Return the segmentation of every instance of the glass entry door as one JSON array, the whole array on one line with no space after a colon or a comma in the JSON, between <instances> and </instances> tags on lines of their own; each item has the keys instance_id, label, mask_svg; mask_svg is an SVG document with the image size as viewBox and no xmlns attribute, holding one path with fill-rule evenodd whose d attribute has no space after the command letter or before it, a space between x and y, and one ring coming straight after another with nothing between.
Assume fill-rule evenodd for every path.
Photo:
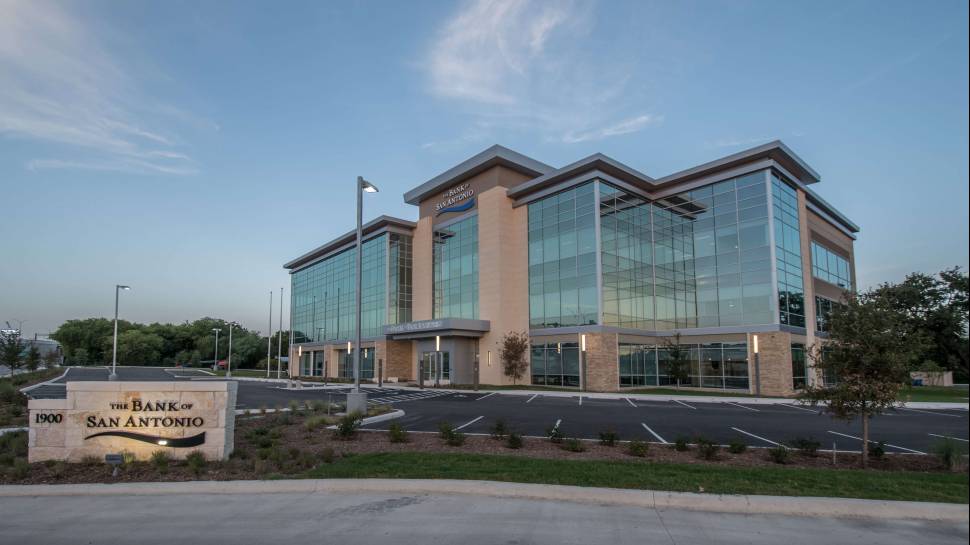
<instances>
[{"instance_id":1,"label":"glass entry door","mask_svg":"<svg viewBox=\"0 0 970 545\"><path fill-rule=\"evenodd\" d=\"M424 380L436 384L446 384L450 383L450 353L446 351L431 351L422 353L422 360L424 372Z\"/></svg>"}]
</instances>

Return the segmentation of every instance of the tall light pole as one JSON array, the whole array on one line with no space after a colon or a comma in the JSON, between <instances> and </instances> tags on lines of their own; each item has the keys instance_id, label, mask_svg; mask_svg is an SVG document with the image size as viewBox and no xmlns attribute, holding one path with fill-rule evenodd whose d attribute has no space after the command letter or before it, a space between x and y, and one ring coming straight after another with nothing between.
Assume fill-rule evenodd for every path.
<instances>
[{"instance_id":1,"label":"tall light pole","mask_svg":"<svg viewBox=\"0 0 970 545\"><path fill-rule=\"evenodd\" d=\"M232 337L233 327L238 324L234 322L229 322L228 325L229 329L228 348L227 364L226 377L229 378L231 377L231 368L232 346Z\"/></svg>"},{"instance_id":2,"label":"tall light pole","mask_svg":"<svg viewBox=\"0 0 970 545\"><path fill-rule=\"evenodd\" d=\"M758 339L758 335L753 335L753 352L754 356L755 378L755 395L760 397L761 393L760 374L760 361Z\"/></svg>"},{"instance_id":3,"label":"tall light pole","mask_svg":"<svg viewBox=\"0 0 970 545\"><path fill-rule=\"evenodd\" d=\"M354 412L366 414L367 406L367 398L366 393L360 391L361 322L362 323L361 309L362 293L362 213L363 207L362 200L364 192L373 193L379 192L377 187L358 176L357 181L357 213L356 236L356 268L355 272L356 298L355 312L356 318L355 341L353 349L354 381L354 391L347 395L347 414Z\"/></svg>"},{"instance_id":4,"label":"tall light pole","mask_svg":"<svg viewBox=\"0 0 970 545\"><path fill-rule=\"evenodd\" d=\"M119 298L119 294L121 290L129 291L131 287L124 285L116 285L116 294L115 309L113 343L113 349L112 370L109 376L109 381L114 381L118 379L116 372L117 358L118 325Z\"/></svg>"},{"instance_id":5,"label":"tall light pole","mask_svg":"<svg viewBox=\"0 0 970 545\"><path fill-rule=\"evenodd\" d=\"M219 334L221 330L220 328L213 328L211 329L215 334L214 355L213 366L214 371L218 369L218 340Z\"/></svg>"},{"instance_id":6,"label":"tall light pole","mask_svg":"<svg viewBox=\"0 0 970 545\"><path fill-rule=\"evenodd\" d=\"M267 351L266 374L266 378L270 378L271 358L272 328L273 297L273 291L270 289L269 318L269 323L267 333Z\"/></svg>"},{"instance_id":7,"label":"tall light pole","mask_svg":"<svg viewBox=\"0 0 970 545\"><path fill-rule=\"evenodd\" d=\"M283 325L283 286L280 289L280 308L279 323L277 359L277 379L281 379L281 349ZM288 359L289 357L289 351L288 353Z\"/></svg>"}]
</instances>

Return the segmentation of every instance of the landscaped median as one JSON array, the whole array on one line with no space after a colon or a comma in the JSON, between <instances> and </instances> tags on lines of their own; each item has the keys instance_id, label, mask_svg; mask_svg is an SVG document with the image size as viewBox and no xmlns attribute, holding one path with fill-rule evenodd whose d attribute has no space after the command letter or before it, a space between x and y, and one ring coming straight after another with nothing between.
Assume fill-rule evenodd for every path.
<instances>
[{"instance_id":1,"label":"landscaped median","mask_svg":"<svg viewBox=\"0 0 970 545\"><path fill-rule=\"evenodd\" d=\"M495 437L465 435L443 426L442 434L410 433L388 422L393 432L360 432L354 419L326 415L324 406L275 413L240 416L236 425L236 449L229 461L177 461L161 455L149 461L126 460L117 478L101 460L92 459L75 465L62 462L26 464L26 438L23 432L0 437L0 484L45 484L301 478L375 478L464 479L722 494L809 496L960 503L968 503L968 478L966 469L946 470L935 457L906 455L886 455L865 472L854 468L859 455L840 452L834 465L830 455L791 448L780 461L766 449L728 449L700 442L675 446L618 441L616 437L605 433L603 443L562 438L558 443L548 439L517 436L508 430L497 430Z\"/></svg>"}]
</instances>

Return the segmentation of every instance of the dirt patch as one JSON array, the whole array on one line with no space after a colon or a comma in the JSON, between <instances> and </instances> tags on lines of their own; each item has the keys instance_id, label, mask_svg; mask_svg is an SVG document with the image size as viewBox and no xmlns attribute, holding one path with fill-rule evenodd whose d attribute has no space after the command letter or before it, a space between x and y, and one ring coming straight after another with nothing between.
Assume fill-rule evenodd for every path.
<instances>
[{"instance_id":1,"label":"dirt patch","mask_svg":"<svg viewBox=\"0 0 970 545\"><path fill-rule=\"evenodd\" d=\"M584 452L571 452L545 439L525 438L521 449L507 449L505 441L485 436L466 436L462 446L449 446L436 434L409 432L407 443L392 443L387 432L358 431L353 440L340 440L325 426L336 419L323 416L281 413L238 417L236 426L235 451L231 459L223 462L209 462L193 468L185 462L170 461L166 463L132 462L122 467L117 477L111 477L112 469L99 461L74 464L59 462L25 464L20 457L0 467L0 484L44 484L256 479L279 476L297 476L319 464L357 454L397 452L491 454L546 459L606 460L640 463L654 462L739 467L780 467L770 459L766 449L750 449L737 454L721 449L713 460L701 459L694 445L684 453L665 445L650 444L645 457L630 456L628 443L620 442L615 446L603 446L594 441L583 441ZM872 471L940 472L946 471L934 457L888 453L881 459L873 459L870 463ZM812 458L792 450L786 467L841 469L859 469L859 454L839 453L834 464L830 453L820 453Z\"/></svg>"}]
</instances>

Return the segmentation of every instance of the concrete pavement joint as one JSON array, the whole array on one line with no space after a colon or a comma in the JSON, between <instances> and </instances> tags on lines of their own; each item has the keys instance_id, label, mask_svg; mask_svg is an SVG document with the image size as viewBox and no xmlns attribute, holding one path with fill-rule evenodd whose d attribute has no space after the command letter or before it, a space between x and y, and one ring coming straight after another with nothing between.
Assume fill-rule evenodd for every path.
<instances>
[{"instance_id":1,"label":"concrete pavement joint","mask_svg":"<svg viewBox=\"0 0 970 545\"><path fill-rule=\"evenodd\" d=\"M513 483L471 480L352 479L249 481L205 481L146 483L48 485L11 485L0 487L0 497L109 496L119 495L260 494L295 493L375 493L464 495L605 505L619 505L654 509L659 512L672 509L728 513L864 519L919 520L968 523L968 511L965 504L956 504L833 498L712 494Z\"/></svg>"}]
</instances>

